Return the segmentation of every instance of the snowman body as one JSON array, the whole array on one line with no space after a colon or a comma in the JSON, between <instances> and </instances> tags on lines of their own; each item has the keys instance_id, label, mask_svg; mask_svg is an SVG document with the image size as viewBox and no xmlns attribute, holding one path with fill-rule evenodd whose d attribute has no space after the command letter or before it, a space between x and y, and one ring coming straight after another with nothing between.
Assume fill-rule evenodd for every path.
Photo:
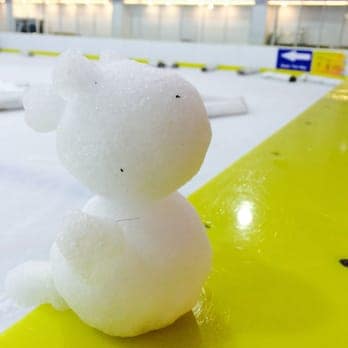
<instances>
[{"instance_id":1,"label":"snowman body","mask_svg":"<svg viewBox=\"0 0 348 348\"><path fill-rule=\"evenodd\" d=\"M176 190L194 175L200 167L210 141L211 131L204 105L198 93L191 84L175 74L129 61L113 59L110 55L103 56L100 63L92 63L76 52L68 52L61 57L52 77L52 85L30 90L24 102L27 123L40 132L57 129L57 150L62 163L70 173L97 195L89 200L82 210L70 213L65 219L51 250L49 263L36 269L21 266L10 273L6 282L10 294L21 303L30 305L49 302L58 307L69 307L86 323L108 334L118 336L133 336L169 325L195 305L202 286L210 270L211 250L203 225L193 207ZM39 286L43 267L45 268L44 287L47 291L40 297L36 294L31 302L30 291ZM26 286L21 279L28 272L34 276L34 286Z\"/></svg>"},{"instance_id":2,"label":"snowman body","mask_svg":"<svg viewBox=\"0 0 348 348\"><path fill-rule=\"evenodd\" d=\"M81 213L75 213L70 216L52 248L50 258L55 286L68 305L88 324L108 334L119 336L132 336L169 325L182 315L192 309L196 302L210 267L210 247L202 225L197 215L185 198L178 193L174 193L157 202L140 214L120 221L111 201L98 197L92 198Z\"/></svg>"}]
</instances>

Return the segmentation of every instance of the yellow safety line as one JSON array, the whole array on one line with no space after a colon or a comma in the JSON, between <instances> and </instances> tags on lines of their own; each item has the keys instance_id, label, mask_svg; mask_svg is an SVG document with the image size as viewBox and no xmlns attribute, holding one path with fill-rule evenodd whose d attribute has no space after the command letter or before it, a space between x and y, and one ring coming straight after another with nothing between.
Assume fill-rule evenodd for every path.
<instances>
[{"instance_id":1,"label":"yellow safety line","mask_svg":"<svg viewBox=\"0 0 348 348\"><path fill-rule=\"evenodd\" d=\"M84 54L85 57L91 60L99 60L100 58L100 56L95 54Z\"/></svg>"},{"instance_id":2,"label":"yellow safety line","mask_svg":"<svg viewBox=\"0 0 348 348\"><path fill-rule=\"evenodd\" d=\"M17 54L21 53L21 50L20 49L8 48L0 48L0 52L3 53L13 53Z\"/></svg>"},{"instance_id":3,"label":"yellow safety line","mask_svg":"<svg viewBox=\"0 0 348 348\"><path fill-rule=\"evenodd\" d=\"M287 74L291 74L298 77L304 73L301 71L291 70L272 68L260 68L259 71L262 72L274 72ZM175 63L181 68L188 68L201 69L208 66L204 63L183 61L179 61ZM60 55L60 52L53 51L39 50L30 50L26 52L30 55L37 56L41 56L56 57ZM215 68L218 70L227 71L236 71L244 67L243 66L233 65L219 65ZM344 76L339 76L327 74L316 74L309 72L307 73L314 76L319 76L338 79L343 80L347 78ZM21 49L7 48L0 48L0 53L22 53ZM145 58L131 58L131 59L140 63L149 64L149 59ZM99 55L95 54L84 54L88 59L95 60L99 60Z\"/></svg>"},{"instance_id":4,"label":"yellow safety line","mask_svg":"<svg viewBox=\"0 0 348 348\"><path fill-rule=\"evenodd\" d=\"M130 58L133 60L139 63L148 64L149 64L149 60L145 58Z\"/></svg>"},{"instance_id":5,"label":"yellow safety line","mask_svg":"<svg viewBox=\"0 0 348 348\"><path fill-rule=\"evenodd\" d=\"M240 66L234 65L218 65L217 68L217 70L230 71L236 71L244 67Z\"/></svg>"},{"instance_id":6,"label":"yellow safety line","mask_svg":"<svg viewBox=\"0 0 348 348\"><path fill-rule=\"evenodd\" d=\"M28 53L29 55L36 56L43 56L52 57L56 57L60 55L60 52L53 51L39 50L29 50Z\"/></svg>"},{"instance_id":7,"label":"yellow safety line","mask_svg":"<svg viewBox=\"0 0 348 348\"><path fill-rule=\"evenodd\" d=\"M281 69L273 68L261 68L258 70L262 73L263 72L274 72L284 74L290 74L295 76L298 77L304 74L308 74L313 76L324 77L332 78L342 80L346 79L345 78L345 76L341 76L326 74L317 74L309 72L298 71L294 70Z\"/></svg>"},{"instance_id":8,"label":"yellow safety line","mask_svg":"<svg viewBox=\"0 0 348 348\"><path fill-rule=\"evenodd\" d=\"M259 70L261 73L266 72L274 72L284 74L290 74L295 76L298 77L302 75L303 75L303 71L289 70L285 69L269 68L260 68Z\"/></svg>"},{"instance_id":9,"label":"yellow safety line","mask_svg":"<svg viewBox=\"0 0 348 348\"><path fill-rule=\"evenodd\" d=\"M201 68L206 67L206 64L202 63L192 62L181 61L177 62L174 62L179 66L177 67L186 68L196 68L200 69Z\"/></svg>"}]
</instances>

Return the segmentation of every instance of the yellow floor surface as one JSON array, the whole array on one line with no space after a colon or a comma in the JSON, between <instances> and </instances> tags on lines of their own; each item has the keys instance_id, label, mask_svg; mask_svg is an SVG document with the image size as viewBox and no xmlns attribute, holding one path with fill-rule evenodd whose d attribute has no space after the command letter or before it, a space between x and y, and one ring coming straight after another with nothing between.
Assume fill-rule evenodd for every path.
<instances>
[{"instance_id":1,"label":"yellow floor surface","mask_svg":"<svg viewBox=\"0 0 348 348\"><path fill-rule=\"evenodd\" d=\"M344 82L287 126L252 151L190 197L205 223L214 251L213 269L196 308L169 328L131 339L110 338L85 325L71 312L56 312L49 306L41 306L0 336L0 348L70 348L129 347L224 348L348 348L348 268L344 264L348 265L348 83Z\"/></svg>"}]
</instances>

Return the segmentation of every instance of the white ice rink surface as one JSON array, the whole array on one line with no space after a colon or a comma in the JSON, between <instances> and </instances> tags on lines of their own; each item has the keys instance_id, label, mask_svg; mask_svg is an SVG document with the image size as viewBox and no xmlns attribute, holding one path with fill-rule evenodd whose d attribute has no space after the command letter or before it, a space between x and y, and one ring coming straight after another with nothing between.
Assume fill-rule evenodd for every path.
<instances>
[{"instance_id":1,"label":"white ice rink surface","mask_svg":"<svg viewBox=\"0 0 348 348\"><path fill-rule=\"evenodd\" d=\"M12 112L0 112L0 331L7 327L26 312L16 307L2 295L3 282L6 272L16 265L29 259L46 259L49 249L64 214L71 209L81 207L91 194L60 167L55 151L55 133L37 134L24 124L22 110ZM288 122L329 91L330 86L306 83L288 83L283 81L265 80L258 76L239 76L231 72L216 72L202 73L198 70L182 69L177 71L194 84L202 94L212 96L238 97L243 95L249 107L249 115L225 117L211 120L213 138L205 161L199 173L179 191L185 194L191 193ZM0 54L0 80L15 82L27 81L34 84L48 81L51 69L55 62L55 58L33 58L9 54Z\"/></svg>"}]
</instances>

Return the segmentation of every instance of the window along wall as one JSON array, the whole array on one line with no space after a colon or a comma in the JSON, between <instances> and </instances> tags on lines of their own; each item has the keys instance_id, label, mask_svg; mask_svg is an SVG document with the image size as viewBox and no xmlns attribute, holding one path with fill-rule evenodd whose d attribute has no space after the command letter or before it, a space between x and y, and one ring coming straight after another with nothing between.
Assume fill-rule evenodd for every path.
<instances>
[{"instance_id":1,"label":"window along wall","mask_svg":"<svg viewBox=\"0 0 348 348\"><path fill-rule=\"evenodd\" d=\"M269 6L268 10L267 33L267 37L269 42L273 40L274 43L280 45L292 45L322 47L348 47L348 6Z\"/></svg>"},{"instance_id":2,"label":"window along wall","mask_svg":"<svg viewBox=\"0 0 348 348\"><path fill-rule=\"evenodd\" d=\"M252 43L260 44L264 43L282 45L294 45L324 47L348 47L348 6L320 6L288 5L288 1L281 1L276 5L258 4L254 6L220 4L214 6L212 1L190 6L178 6L169 4L157 5L148 0L148 4L138 4L126 5L119 2L112 3L107 0L62 0L64 4L58 0L12 0L12 14L16 20L27 19L42 21L42 29L44 33L57 33L75 35L98 36L112 36L128 38L154 40L227 43L243 44ZM0 1L0 31L9 30L9 5Z\"/></svg>"},{"instance_id":3,"label":"window along wall","mask_svg":"<svg viewBox=\"0 0 348 348\"><path fill-rule=\"evenodd\" d=\"M134 6L126 6L124 13L125 31L123 36L129 38L159 40L190 41L191 42L244 43L248 42L250 26L250 19L252 8L248 6L232 6L228 7L218 6L213 9L209 9L205 6Z\"/></svg>"},{"instance_id":4,"label":"window along wall","mask_svg":"<svg viewBox=\"0 0 348 348\"><path fill-rule=\"evenodd\" d=\"M42 4L22 3L14 2L13 7L13 17L16 19L30 19L43 20L43 29L44 33L55 33L72 34L92 36L111 36L112 14L112 3L98 4L90 4L86 5L82 4ZM6 7L6 5L2 5L2 7Z\"/></svg>"}]
</instances>

